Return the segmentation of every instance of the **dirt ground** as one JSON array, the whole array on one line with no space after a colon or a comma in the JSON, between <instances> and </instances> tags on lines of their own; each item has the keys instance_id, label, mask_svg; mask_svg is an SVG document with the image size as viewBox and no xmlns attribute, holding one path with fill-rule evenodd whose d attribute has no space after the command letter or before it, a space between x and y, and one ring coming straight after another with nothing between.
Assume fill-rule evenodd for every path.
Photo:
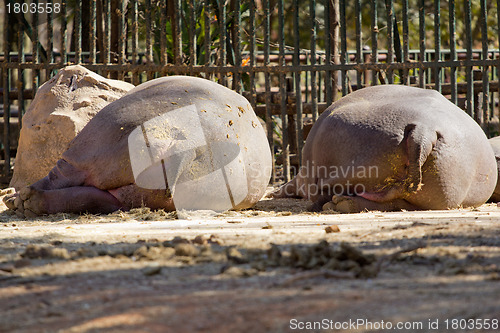
<instances>
[{"instance_id":1,"label":"dirt ground","mask_svg":"<svg viewBox=\"0 0 500 333\"><path fill-rule=\"evenodd\" d=\"M62 214L27 220L18 218L2 206L0 213L0 332L291 332L372 332L385 331L412 332L500 332L500 208L492 204L473 209L439 211L345 214L307 212L308 201L291 199L266 199L250 210L213 215L203 214L177 217L175 213L153 212L146 208L100 216Z\"/></svg>"}]
</instances>

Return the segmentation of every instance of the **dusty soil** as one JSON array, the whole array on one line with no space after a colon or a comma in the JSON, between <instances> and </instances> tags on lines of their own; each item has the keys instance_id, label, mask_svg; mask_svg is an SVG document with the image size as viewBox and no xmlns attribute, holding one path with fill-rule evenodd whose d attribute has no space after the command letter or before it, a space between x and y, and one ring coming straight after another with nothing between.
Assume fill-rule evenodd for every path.
<instances>
[{"instance_id":1,"label":"dusty soil","mask_svg":"<svg viewBox=\"0 0 500 333\"><path fill-rule=\"evenodd\" d=\"M444 211L344 214L327 213L315 214L306 211L309 202L292 199L262 200L254 209L217 215L203 214L178 219L176 214L140 209L100 216L62 214L27 220L20 219L2 207L0 217L0 332L267 332L311 331L365 332L390 331L425 332L499 331L500 305L500 208L491 204L479 208ZM491 329L485 329L488 320Z\"/></svg>"}]
</instances>

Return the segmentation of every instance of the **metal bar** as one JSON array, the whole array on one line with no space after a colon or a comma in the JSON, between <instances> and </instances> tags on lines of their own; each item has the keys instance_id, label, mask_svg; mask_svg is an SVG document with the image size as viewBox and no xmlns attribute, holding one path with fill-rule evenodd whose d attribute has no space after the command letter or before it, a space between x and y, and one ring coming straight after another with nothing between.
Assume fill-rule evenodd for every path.
<instances>
[{"instance_id":1,"label":"metal bar","mask_svg":"<svg viewBox=\"0 0 500 333\"><path fill-rule=\"evenodd\" d=\"M302 99L301 72L295 72L294 75L295 83L296 105L296 140L297 140L296 144L299 163L301 163L302 159L303 135L303 116ZM294 66L300 65L300 31L299 4L299 0L294 0L294 23ZM328 76L325 80L328 81Z\"/></svg>"},{"instance_id":2,"label":"metal bar","mask_svg":"<svg viewBox=\"0 0 500 333\"><path fill-rule=\"evenodd\" d=\"M455 14L456 16L455 7L455 0L449 0L449 15L450 37L450 61L457 61L456 38L456 21ZM458 100L457 87L457 68L453 66L450 66L450 73L451 95L451 103L457 104Z\"/></svg>"},{"instance_id":3,"label":"metal bar","mask_svg":"<svg viewBox=\"0 0 500 333\"><path fill-rule=\"evenodd\" d=\"M487 12L486 0L481 0L480 2L481 16L480 14L481 28L482 52L482 59L484 60L489 59L488 38ZM489 70L488 66L482 66L482 80L483 84L482 93L482 105L483 117L482 122L488 122L490 118L488 99L489 99Z\"/></svg>"},{"instance_id":4,"label":"metal bar","mask_svg":"<svg viewBox=\"0 0 500 333\"><path fill-rule=\"evenodd\" d=\"M287 107L286 88L285 73L280 73L279 76L281 100L282 143L283 165L283 171L284 179L287 183L291 178L290 171L290 148L288 131L289 129ZM278 37L279 39L279 55L278 64L281 68L285 66L285 35L284 28L285 30L284 13L284 0L278 0L278 9L279 31ZM313 32L314 38L315 41L315 36Z\"/></svg>"},{"instance_id":5,"label":"metal bar","mask_svg":"<svg viewBox=\"0 0 500 333\"><path fill-rule=\"evenodd\" d=\"M33 39L32 40L32 62L34 65L40 63L39 40L38 35L38 13L36 12L32 14L33 29L32 32ZM36 69L32 69L32 83L34 94L36 94L40 81L40 71ZM33 3L38 7L38 0L33 0L32 4Z\"/></svg>"},{"instance_id":6,"label":"metal bar","mask_svg":"<svg viewBox=\"0 0 500 333\"><path fill-rule=\"evenodd\" d=\"M90 42L89 49L90 54L89 57L89 62L93 64L96 62L96 33L97 29L96 26L97 22L96 13L96 0L91 0L90 3L90 28L89 26L90 31L89 42Z\"/></svg>"},{"instance_id":7,"label":"metal bar","mask_svg":"<svg viewBox=\"0 0 500 333\"><path fill-rule=\"evenodd\" d=\"M271 105L271 97L270 93L271 89L270 84L271 79L270 76L270 72L265 72L264 76L265 78L265 88L266 117L266 126L268 138L269 145L272 153L274 154L274 130ZM264 67L269 67L270 63L270 0L263 0L264 18ZM270 181L273 185L276 181L276 175L275 162L273 157L272 162L272 173Z\"/></svg>"},{"instance_id":8,"label":"metal bar","mask_svg":"<svg viewBox=\"0 0 500 333\"><path fill-rule=\"evenodd\" d=\"M104 63L106 64L110 64L111 62L111 57L110 59L111 51L110 49L111 45L111 6L110 1L112 0L104 0L103 10L104 14L104 41L103 45L104 51ZM105 76L109 77L109 73Z\"/></svg>"},{"instance_id":9,"label":"metal bar","mask_svg":"<svg viewBox=\"0 0 500 333\"><path fill-rule=\"evenodd\" d=\"M173 25L175 25L175 34L173 37L174 41L174 61L177 66L182 64L183 53L182 30L182 20L181 11L182 9L180 0L173 0L174 8L174 20Z\"/></svg>"},{"instance_id":10,"label":"metal bar","mask_svg":"<svg viewBox=\"0 0 500 333\"><path fill-rule=\"evenodd\" d=\"M204 34L205 36L204 41L205 61L205 65L207 68L212 65L211 64L211 33L210 29L211 25L210 8L210 0L205 0L204 3L203 7L204 17ZM207 73L207 78L211 78L211 75Z\"/></svg>"},{"instance_id":11,"label":"metal bar","mask_svg":"<svg viewBox=\"0 0 500 333\"><path fill-rule=\"evenodd\" d=\"M118 20L119 26L118 31L119 35L118 50L118 63L123 64L127 62L125 58L127 38L127 33L125 15L126 5L126 1L119 1L118 12ZM125 72L118 72L118 80L124 80Z\"/></svg>"},{"instance_id":12,"label":"metal bar","mask_svg":"<svg viewBox=\"0 0 500 333\"><path fill-rule=\"evenodd\" d=\"M426 70L438 67L443 68L455 67L498 66L498 59L476 60L468 60L447 61L442 61L437 64L434 60L421 63L379 63L375 64L369 63L355 64L357 63L339 64L318 64L314 66L308 65L265 66L263 65L255 66L253 71L263 73L275 73L273 74L315 71L317 72L326 71L336 71L341 70L352 71L365 70L386 71L390 68L394 70L409 70L422 68ZM100 71L131 71L135 70L142 71L157 71L159 72L163 70L167 73L178 74L188 74L188 66L178 66L171 64L164 66L154 64L152 65L143 64L139 65L127 64L93 64L95 65L87 64L84 66L91 70ZM31 63L20 64L16 63L0 63L0 68L18 68L42 70L43 69L58 69L62 68L61 64ZM194 66L191 70L195 73L201 73L205 72L215 74L225 74L234 72L236 70L231 66L223 66L225 67L212 66L208 67L204 66ZM248 69L242 67L239 72L247 72Z\"/></svg>"},{"instance_id":13,"label":"metal bar","mask_svg":"<svg viewBox=\"0 0 500 333\"><path fill-rule=\"evenodd\" d=\"M497 70L492 72L496 72L497 78L498 80L500 77L500 52L498 52L497 57L493 56L493 59L497 60L497 64L492 68L497 68L495 69ZM497 0L497 31L500 31L500 0ZM499 113L500 106L497 106L497 111L496 109L497 116L500 116ZM500 34L496 34L498 35L498 42L500 46ZM497 92L499 92L498 96L500 96L500 93L497 89Z\"/></svg>"},{"instance_id":14,"label":"metal bar","mask_svg":"<svg viewBox=\"0 0 500 333\"><path fill-rule=\"evenodd\" d=\"M195 29L196 25L195 10L195 0L188 1L189 14L189 18L190 22L188 32L189 57L189 66L191 67L197 64L196 45L196 36Z\"/></svg>"},{"instance_id":15,"label":"metal bar","mask_svg":"<svg viewBox=\"0 0 500 333\"><path fill-rule=\"evenodd\" d=\"M426 60L426 50L425 39L426 41L425 34L425 0L419 0L419 28L420 46L420 50L419 61L421 65L419 72L419 87L424 88L426 83L426 79L425 70L423 64Z\"/></svg>"},{"instance_id":16,"label":"metal bar","mask_svg":"<svg viewBox=\"0 0 500 333\"><path fill-rule=\"evenodd\" d=\"M324 9L325 14L324 18L325 24L325 63L331 63L332 59L332 55L331 34L334 32L330 30L332 24L331 19L331 12L330 10L331 6L329 0L325 0L324 5L325 11ZM333 103L332 71L325 71L325 101L329 104ZM302 144L303 139L298 139L300 144L296 147L298 147L299 160L301 164ZM302 119L301 124L300 134L302 135ZM297 4L297 14L299 9Z\"/></svg>"},{"instance_id":17,"label":"metal bar","mask_svg":"<svg viewBox=\"0 0 500 333\"><path fill-rule=\"evenodd\" d=\"M66 64L67 62L67 31L66 10L66 2L62 0L61 5L61 27L60 31L61 37L61 64Z\"/></svg>"},{"instance_id":18,"label":"metal bar","mask_svg":"<svg viewBox=\"0 0 500 333\"><path fill-rule=\"evenodd\" d=\"M361 29L362 23L361 0L356 0L355 4L356 28L355 26L356 40L356 63L364 63L362 48L362 31ZM362 80L362 76L363 72L358 70L357 75L357 79L356 84L358 89L362 88L363 85Z\"/></svg>"},{"instance_id":19,"label":"metal bar","mask_svg":"<svg viewBox=\"0 0 500 333\"><path fill-rule=\"evenodd\" d=\"M166 66L168 57L166 52L167 40L166 34L167 24L166 20L167 14L167 4L166 0L161 0L159 10L160 8L160 25L159 29L160 35L160 61L161 65ZM172 31L174 30L174 25L173 21L171 25Z\"/></svg>"},{"instance_id":20,"label":"metal bar","mask_svg":"<svg viewBox=\"0 0 500 333\"><path fill-rule=\"evenodd\" d=\"M17 85L18 97L17 95L18 103L18 112L19 126L22 127L22 118L25 112L24 92L25 88L25 73L22 68L18 68L18 81ZM18 25L18 62L23 64L26 60L25 58L24 47L24 29L23 25Z\"/></svg>"},{"instance_id":21,"label":"metal bar","mask_svg":"<svg viewBox=\"0 0 500 333\"><path fill-rule=\"evenodd\" d=\"M53 28L52 13L47 13L47 46L48 44L47 53L47 62L49 63L53 63L54 61L54 52L53 37L54 33ZM50 76L50 72L49 72L45 74L48 79ZM47 4L52 4L52 0L47 0Z\"/></svg>"},{"instance_id":22,"label":"metal bar","mask_svg":"<svg viewBox=\"0 0 500 333\"><path fill-rule=\"evenodd\" d=\"M81 55L82 53L82 41L81 37L82 31L82 23L81 2L76 0L75 5L75 23L76 21L74 35L75 40L74 44L75 48L75 57L74 62L79 65L82 61Z\"/></svg>"},{"instance_id":23,"label":"metal bar","mask_svg":"<svg viewBox=\"0 0 500 333\"><path fill-rule=\"evenodd\" d=\"M132 19L132 23L131 27L132 33L132 61L133 65L138 64L139 60L138 51L138 41L139 37L138 32L138 4L137 0L132 0L131 4L132 14L131 12ZM132 83L137 86L140 82L139 73L138 71L133 71L132 76Z\"/></svg>"},{"instance_id":24,"label":"metal bar","mask_svg":"<svg viewBox=\"0 0 500 333\"><path fill-rule=\"evenodd\" d=\"M250 50L249 59L249 63L250 67L249 71L250 81L250 102L253 108L257 107L256 106L256 90L255 73L253 70L256 64L256 59L255 55L256 51L256 33L255 29L256 9L256 5L254 0L250 0L250 8L249 45Z\"/></svg>"},{"instance_id":25,"label":"metal bar","mask_svg":"<svg viewBox=\"0 0 500 333\"><path fill-rule=\"evenodd\" d=\"M310 62L313 67L316 63L316 48L317 28L315 12L316 8L316 0L310 0L310 11L309 11L311 27L310 59ZM310 86L311 100L313 107L313 120L315 121L318 117L318 112L316 107L317 103L317 74L315 71L311 71L310 76Z\"/></svg>"},{"instance_id":26,"label":"metal bar","mask_svg":"<svg viewBox=\"0 0 500 333\"><path fill-rule=\"evenodd\" d=\"M239 93L241 92L241 82L240 71L242 62L241 55L240 42L241 36L240 32L241 20L240 10L241 2L240 0L234 0L235 9L233 13L233 31L235 35L233 37L233 45L234 51L235 61L234 65L236 70L233 74L233 89Z\"/></svg>"},{"instance_id":27,"label":"metal bar","mask_svg":"<svg viewBox=\"0 0 500 333\"><path fill-rule=\"evenodd\" d=\"M219 67L222 68L226 65L226 39L227 35L226 22L226 7L224 3L220 1L219 6L219 13L218 17L219 29ZM227 80L226 75L219 75L218 78L220 84L227 85Z\"/></svg>"},{"instance_id":28,"label":"metal bar","mask_svg":"<svg viewBox=\"0 0 500 333\"><path fill-rule=\"evenodd\" d=\"M403 0L403 15L402 13L403 21L403 60L406 64L410 62L409 51L409 32L408 19L409 21L408 14L408 0ZM409 74L409 70L403 70L403 76L402 80L403 84L408 85L410 84Z\"/></svg>"},{"instance_id":29,"label":"metal bar","mask_svg":"<svg viewBox=\"0 0 500 333\"><path fill-rule=\"evenodd\" d=\"M434 59L437 62L441 61L441 41L440 26L441 28L440 19L440 0L434 0L434 40L435 44ZM441 92L441 69L437 66L434 71L435 90Z\"/></svg>"},{"instance_id":30,"label":"metal bar","mask_svg":"<svg viewBox=\"0 0 500 333\"><path fill-rule=\"evenodd\" d=\"M3 96L3 139L4 163L3 176L10 176L11 156L10 145L11 147L10 134L11 130L10 123L10 113L11 113L9 97L9 93L5 93ZM3 49L4 63L6 64L10 62L10 44L9 37L11 33L11 29L10 24L11 20L7 16L4 20L3 35ZM2 74L2 85L5 92L10 92L10 68L3 67L1 72Z\"/></svg>"},{"instance_id":31,"label":"metal bar","mask_svg":"<svg viewBox=\"0 0 500 333\"><path fill-rule=\"evenodd\" d=\"M470 0L464 0L465 16L466 47L467 51L466 59L471 61L473 56L472 51L473 43L472 38L471 19L472 21L471 6ZM469 65L470 66L466 66L466 79L468 90L467 88L466 107L466 111L471 117L475 118L474 101L473 79L472 70L473 67Z\"/></svg>"},{"instance_id":32,"label":"metal bar","mask_svg":"<svg viewBox=\"0 0 500 333\"><path fill-rule=\"evenodd\" d=\"M388 53L387 56L387 60L386 60L389 64L393 62L394 56L394 13L393 0L386 0L387 25L387 34L388 42L387 49ZM393 70L390 68L387 72L387 81L390 85L394 83Z\"/></svg>"},{"instance_id":33,"label":"metal bar","mask_svg":"<svg viewBox=\"0 0 500 333\"><path fill-rule=\"evenodd\" d=\"M378 64L378 35L379 29L378 31L377 14L377 0L372 0L371 5L371 15L372 13L371 20L372 41L371 39L372 47L372 57L371 62L376 64L377 62ZM372 71L372 85L377 85L378 83L378 79L377 77L378 73L376 70Z\"/></svg>"},{"instance_id":34,"label":"metal bar","mask_svg":"<svg viewBox=\"0 0 500 333\"><path fill-rule=\"evenodd\" d=\"M340 63L345 65L348 61L347 52L347 39L346 4L344 0L340 0L339 5L340 3L340 26L341 42ZM344 96L348 94L348 75L347 71L343 70L341 72L341 83L342 95Z\"/></svg>"},{"instance_id":35,"label":"metal bar","mask_svg":"<svg viewBox=\"0 0 500 333\"><path fill-rule=\"evenodd\" d=\"M152 12L151 4L151 0L145 0L145 12L146 34L146 62L149 66L149 64L154 64L153 54L152 39L151 32L153 31L152 18L151 12ZM154 78L154 71L147 71L147 80L150 80Z\"/></svg>"}]
</instances>

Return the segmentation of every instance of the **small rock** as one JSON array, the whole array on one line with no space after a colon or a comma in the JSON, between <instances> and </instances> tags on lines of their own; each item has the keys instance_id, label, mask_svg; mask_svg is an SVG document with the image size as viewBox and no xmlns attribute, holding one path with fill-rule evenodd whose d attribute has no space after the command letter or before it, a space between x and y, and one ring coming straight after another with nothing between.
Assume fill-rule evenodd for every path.
<instances>
[{"instance_id":1,"label":"small rock","mask_svg":"<svg viewBox=\"0 0 500 333\"><path fill-rule=\"evenodd\" d=\"M199 235L195 237L192 242L195 244L201 245L205 245L209 242L208 241L203 235Z\"/></svg>"},{"instance_id":2,"label":"small rock","mask_svg":"<svg viewBox=\"0 0 500 333\"><path fill-rule=\"evenodd\" d=\"M336 233L340 232L340 230L338 226L339 225L330 225L325 228L325 232L328 233Z\"/></svg>"},{"instance_id":3,"label":"small rock","mask_svg":"<svg viewBox=\"0 0 500 333\"><path fill-rule=\"evenodd\" d=\"M68 253L67 249L63 248L55 248L46 246L42 246L34 244L29 244L26 248L24 252L20 255L24 258L35 259L39 258L42 259L69 259L70 257L69 253Z\"/></svg>"},{"instance_id":4,"label":"small rock","mask_svg":"<svg viewBox=\"0 0 500 333\"><path fill-rule=\"evenodd\" d=\"M229 267L225 269L222 273L227 276L235 278L242 277L249 277L258 274L258 270L254 268L249 268L233 266L229 266Z\"/></svg>"},{"instance_id":5,"label":"small rock","mask_svg":"<svg viewBox=\"0 0 500 333\"><path fill-rule=\"evenodd\" d=\"M168 247L176 247L176 245L181 244L190 244L191 242L189 239L177 236L171 240L163 242L163 246Z\"/></svg>"},{"instance_id":6,"label":"small rock","mask_svg":"<svg viewBox=\"0 0 500 333\"><path fill-rule=\"evenodd\" d=\"M219 245L223 245L223 241L216 235L211 235L208 240L208 243L213 244Z\"/></svg>"},{"instance_id":7,"label":"small rock","mask_svg":"<svg viewBox=\"0 0 500 333\"><path fill-rule=\"evenodd\" d=\"M151 265L147 266L141 270L144 275L147 276L152 276L161 273L162 267L157 264L153 264L155 265Z\"/></svg>"},{"instance_id":8,"label":"small rock","mask_svg":"<svg viewBox=\"0 0 500 333\"><path fill-rule=\"evenodd\" d=\"M22 259L16 260L13 265L14 265L15 268L21 268L26 267L31 265L31 260L24 258Z\"/></svg>"},{"instance_id":9,"label":"small rock","mask_svg":"<svg viewBox=\"0 0 500 333\"><path fill-rule=\"evenodd\" d=\"M227 258L237 264L243 264L248 262L248 259L244 257L238 249L234 247L231 247L226 250L226 252Z\"/></svg>"},{"instance_id":10,"label":"small rock","mask_svg":"<svg viewBox=\"0 0 500 333\"><path fill-rule=\"evenodd\" d=\"M198 256L199 252L198 248L192 244L180 243L175 246L175 255L178 256L182 256L193 257Z\"/></svg>"}]
</instances>

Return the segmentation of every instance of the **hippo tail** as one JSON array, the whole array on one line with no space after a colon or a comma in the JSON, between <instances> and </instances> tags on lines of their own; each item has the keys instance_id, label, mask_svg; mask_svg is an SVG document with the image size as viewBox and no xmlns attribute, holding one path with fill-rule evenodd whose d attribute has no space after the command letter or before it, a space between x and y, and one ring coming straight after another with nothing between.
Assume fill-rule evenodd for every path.
<instances>
[{"instance_id":1,"label":"hippo tail","mask_svg":"<svg viewBox=\"0 0 500 333\"><path fill-rule=\"evenodd\" d=\"M422 124L410 124L406 126L404 135L406 144L407 155L408 177L404 182L407 189L408 193L414 193L421 189L422 185L422 167L426 161L437 141L440 136L440 134L434 130L431 130L426 126Z\"/></svg>"}]
</instances>

